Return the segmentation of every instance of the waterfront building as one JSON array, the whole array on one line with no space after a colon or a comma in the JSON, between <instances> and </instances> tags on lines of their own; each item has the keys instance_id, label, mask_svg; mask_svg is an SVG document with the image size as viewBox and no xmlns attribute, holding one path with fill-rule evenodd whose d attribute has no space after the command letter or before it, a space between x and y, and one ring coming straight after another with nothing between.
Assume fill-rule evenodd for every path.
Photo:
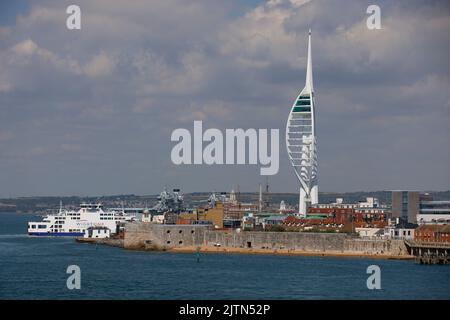
<instances>
[{"instance_id":1,"label":"waterfront building","mask_svg":"<svg viewBox=\"0 0 450 320\"><path fill-rule=\"evenodd\" d=\"M400 218L405 222L412 223L416 223L417 219L417 215L419 214L419 209L420 195L418 191L410 191L396 190L392 192L392 208L391 213L393 218Z\"/></svg>"},{"instance_id":2,"label":"waterfront building","mask_svg":"<svg viewBox=\"0 0 450 320\"><path fill-rule=\"evenodd\" d=\"M366 197L366 201L361 201L358 203L358 207L361 208L376 208L380 207L380 204L378 199L374 197Z\"/></svg>"},{"instance_id":3,"label":"waterfront building","mask_svg":"<svg viewBox=\"0 0 450 320\"><path fill-rule=\"evenodd\" d=\"M230 202L224 203L224 228L233 228L233 229L241 227L241 223L244 216L248 213L253 213L258 212L258 204L252 203L240 203L242 202Z\"/></svg>"},{"instance_id":4,"label":"waterfront building","mask_svg":"<svg viewBox=\"0 0 450 320\"><path fill-rule=\"evenodd\" d=\"M366 197L366 201L361 201L354 203L350 203L344 202L344 198L336 198L335 202L331 203L323 203L314 205L314 207L319 208L355 208L353 209L359 208L357 209L368 208L373 209L377 208L386 209L387 207L380 204L378 198L372 197Z\"/></svg>"},{"instance_id":5,"label":"waterfront building","mask_svg":"<svg viewBox=\"0 0 450 320\"><path fill-rule=\"evenodd\" d=\"M142 222L151 222L152 220L152 216L149 210L147 209L145 209L142 214L141 219Z\"/></svg>"},{"instance_id":6,"label":"waterfront building","mask_svg":"<svg viewBox=\"0 0 450 320\"><path fill-rule=\"evenodd\" d=\"M321 216L334 224L352 224L352 228L359 227L375 227L382 228L387 225L388 211L388 207L381 205L378 199L374 197L366 197L366 201L360 201L356 203L347 203L341 198L337 198L334 203L322 204L318 204L311 206L308 210L307 218Z\"/></svg>"},{"instance_id":7,"label":"waterfront building","mask_svg":"<svg viewBox=\"0 0 450 320\"><path fill-rule=\"evenodd\" d=\"M392 191L392 218L399 218L408 223L427 224L446 224L450 223L450 200L433 200L433 196L428 193L421 193L418 191Z\"/></svg>"},{"instance_id":8,"label":"waterfront building","mask_svg":"<svg viewBox=\"0 0 450 320\"><path fill-rule=\"evenodd\" d=\"M245 215L244 215L242 219L242 228L244 231L247 230L252 230L255 228L256 220L256 219L253 213L249 213Z\"/></svg>"},{"instance_id":9,"label":"waterfront building","mask_svg":"<svg viewBox=\"0 0 450 320\"><path fill-rule=\"evenodd\" d=\"M440 201L433 200L432 196L427 193L420 198L419 213L417 216L417 223L421 225L424 224L450 224L450 200L438 200Z\"/></svg>"},{"instance_id":10,"label":"waterfront building","mask_svg":"<svg viewBox=\"0 0 450 320\"><path fill-rule=\"evenodd\" d=\"M385 228L385 233L389 239L401 239L410 240L414 238L415 228L417 226L410 224L406 224L404 225L390 226Z\"/></svg>"},{"instance_id":11,"label":"waterfront building","mask_svg":"<svg viewBox=\"0 0 450 320\"><path fill-rule=\"evenodd\" d=\"M283 215L278 214L274 215L270 215L270 216L264 218L262 224L263 229L269 229L272 227L280 225L283 225L285 220L288 216L287 215Z\"/></svg>"},{"instance_id":12,"label":"waterfront building","mask_svg":"<svg viewBox=\"0 0 450 320\"><path fill-rule=\"evenodd\" d=\"M284 201L282 200L280 203L280 207L279 209L280 213L287 210L286 207L286 205Z\"/></svg>"},{"instance_id":13,"label":"waterfront building","mask_svg":"<svg viewBox=\"0 0 450 320\"><path fill-rule=\"evenodd\" d=\"M415 229L414 239L417 241L426 242L443 242L450 243L450 225L440 225L434 224L436 225L422 225Z\"/></svg>"},{"instance_id":14,"label":"waterfront building","mask_svg":"<svg viewBox=\"0 0 450 320\"><path fill-rule=\"evenodd\" d=\"M90 227L85 230L84 238L109 238L111 234L111 230L109 228L103 227Z\"/></svg>"},{"instance_id":15,"label":"waterfront building","mask_svg":"<svg viewBox=\"0 0 450 320\"><path fill-rule=\"evenodd\" d=\"M312 70L311 37L311 31L309 31L307 61L306 80L305 87L296 98L290 111L286 127L286 143L287 151L291 164L300 183L299 200L299 215L306 216L308 207L318 203L318 189L316 140L315 117L315 105Z\"/></svg>"},{"instance_id":16,"label":"waterfront building","mask_svg":"<svg viewBox=\"0 0 450 320\"><path fill-rule=\"evenodd\" d=\"M149 222L163 224L165 219L165 217L164 213L159 213L155 211L152 211L148 209L144 209L141 219L142 222Z\"/></svg>"},{"instance_id":17,"label":"waterfront building","mask_svg":"<svg viewBox=\"0 0 450 320\"><path fill-rule=\"evenodd\" d=\"M180 213L177 220L177 224L197 224L204 223L208 222L218 229L222 229L224 226L223 222L224 216L224 208L222 202L216 201L214 208L198 208L192 213Z\"/></svg>"}]
</instances>

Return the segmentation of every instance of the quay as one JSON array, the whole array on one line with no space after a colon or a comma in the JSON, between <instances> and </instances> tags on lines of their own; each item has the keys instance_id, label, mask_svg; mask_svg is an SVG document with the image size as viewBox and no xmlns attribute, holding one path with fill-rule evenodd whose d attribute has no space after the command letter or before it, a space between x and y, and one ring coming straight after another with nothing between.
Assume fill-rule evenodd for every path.
<instances>
[{"instance_id":1,"label":"quay","mask_svg":"<svg viewBox=\"0 0 450 320\"><path fill-rule=\"evenodd\" d=\"M79 237L74 239L76 240L74 241L81 243L106 245L115 247L124 248L124 240L119 238L87 238Z\"/></svg>"},{"instance_id":2,"label":"quay","mask_svg":"<svg viewBox=\"0 0 450 320\"><path fill-rule=\"evenodd\" d=\"M404 240L410 254L415 257L414 258L417 263L424 264L441 264L450 265L450 255L449 257L450 249L450 243L440 242L431 242L408 240Z\"/></svg>"}]
</instances>

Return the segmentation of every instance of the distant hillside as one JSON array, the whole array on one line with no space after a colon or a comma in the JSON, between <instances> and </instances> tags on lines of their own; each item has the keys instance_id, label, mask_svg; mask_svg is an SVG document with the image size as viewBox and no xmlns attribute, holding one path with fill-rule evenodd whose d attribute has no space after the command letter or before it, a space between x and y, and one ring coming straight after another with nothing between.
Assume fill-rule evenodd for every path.
<instances>
[{"instance_id":1,"label":"distant hillside","mask_svg":"<svg viewBox=\"0 0 450 320\"><path fill-rule=\"evenodd\" d=\"M60 201L66 206L70 206L76 208L82 202L102 202L105 206L112 207L147 207L152 206L157 200L157 195L131 195L116 195L92 197L80 197L76 196L62 197L54 197L50 196L44 197L26 197L6 199L0 199L0 212L42 212L49 209L58 209ZM351 203L365 200L366 197L377 197L382 203L390 205L391 201L391 191L362 192L332 193L319 193L319 199L321 203L329 203L333 202L338 198L343 198L344 202ZM268 196L273 206L277 207L282 200L289 204L294 205L298 204L298 194L294 193L272 193ZM208 192L197 192L185 194L185 202L189 205L194 206L206 202L210 193ZM241 193L237 195L240 201L245 202L257 202L259 197L258 193ZM435 200L450 200L450 190L448 191L429 191Z\"/></svg>"}]
</instances>

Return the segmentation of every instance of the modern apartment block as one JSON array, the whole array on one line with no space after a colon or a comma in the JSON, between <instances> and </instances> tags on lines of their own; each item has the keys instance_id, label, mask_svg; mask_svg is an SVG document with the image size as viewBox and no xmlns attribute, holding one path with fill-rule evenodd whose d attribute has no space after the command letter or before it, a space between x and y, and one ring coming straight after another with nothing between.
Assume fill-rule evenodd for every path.
<instances>
[{"instance_id":1,"label":"modern apartment block","mask_svg":"<svg viewBox=\"0 0 450 320\"><path fill-rule=\"evenodd\" d=\"M419 213L420 207L420 195L419 191L409 191L397 190L392 192L392 218L401 218L404 222L413 223L417 223L417 217Z\"/></svg>"},{"instance_id":2,"label":"modern apartment block","mask_svg":"<svg viewBox=\"0 0 450 320\"><path fill-rule=\"evenodd\" d=\"M450 224L450 200L434 200L430 194L426 193L423 195L421 195L420 206L420 212L417 218L418 224Z\"/></svg>"}]
</instances>

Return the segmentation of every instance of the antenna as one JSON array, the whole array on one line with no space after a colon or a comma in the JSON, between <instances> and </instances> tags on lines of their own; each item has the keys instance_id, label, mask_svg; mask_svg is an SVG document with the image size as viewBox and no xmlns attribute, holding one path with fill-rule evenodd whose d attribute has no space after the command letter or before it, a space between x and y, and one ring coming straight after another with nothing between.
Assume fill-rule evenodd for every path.
<instances>
[{"instance_id":1,"label":"antenna","mask_svg":"<svg viewBox=\"0 0 450 320\"><path fill-rule=\"evenodd\" d=\"M263 212L262 211L262 185L263 184L259 183L259 213Z\"/></svg>"}]
</instances>

